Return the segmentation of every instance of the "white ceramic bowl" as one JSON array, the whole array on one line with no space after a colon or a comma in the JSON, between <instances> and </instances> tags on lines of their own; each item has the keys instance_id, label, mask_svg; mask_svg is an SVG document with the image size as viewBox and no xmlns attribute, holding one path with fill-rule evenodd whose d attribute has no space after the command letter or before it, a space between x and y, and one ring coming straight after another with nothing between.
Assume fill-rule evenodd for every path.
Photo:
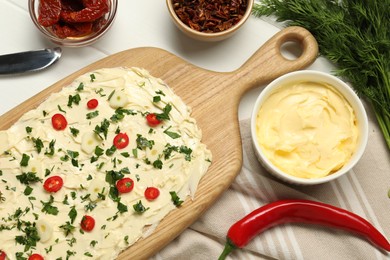
<instances>
[{"instance_id":1,"label":"white ceramic bowl","mask_svg":"<svg viewBox=\"0 0 390 260\"><path fill-rule=\"evenodd\" d=\"M257 157L264 167L272 174L283 181L294 184L305 185L310 185L323 183L331 181L347 173L359 160L364 152L367 143L368 135L368 122L366 112L361 101L351 87L341 80L334 76L321 72L304 70L306 71L299 71L286 74L272 81L261 93L257 99L251 117L251 132L254 149ZM357 146L352 158L341 168L337 171L331 174L321 178L311 179L296 177L284 172L278 168L266 157L257 141L256 128L256 120L259 109L261 108L264 101L279 87L284 84L296 82L298 81L311 81L327 83L331 85L342 94L354 109L357 121L359 134Z\"/></svg>"}]
</instances>

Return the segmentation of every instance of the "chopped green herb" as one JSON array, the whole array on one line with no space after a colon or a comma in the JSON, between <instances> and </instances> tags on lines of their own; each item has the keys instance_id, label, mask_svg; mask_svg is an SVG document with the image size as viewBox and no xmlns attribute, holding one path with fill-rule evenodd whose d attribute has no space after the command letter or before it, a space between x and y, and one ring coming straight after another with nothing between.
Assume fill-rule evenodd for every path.
<instances>
[{"instance_id":1,"label":"chopped green herb","mask_svg":"<svg viewBox=\"0 0 390 260\"><path fill-rule=\"evenodd\" d=\"M80 92L80 91L84 90L84 84L82 81L77 88L76 90Z\"/></svg>"},{"instance_id":2,"label":"chopped green herb","mask_svg":"<svg viewBox=\"0 0 390 260\"><path fill-rule=\"evenodd\" d=\"M58 108L60 112L66 113L66 111L62 109L60 105L57 105Z\"/></svg>"},{"instance_id":3,"label":"chopped green herb","mask_svg":"<svg viewBox=\"0 0 390 260\"><path fill-rule=\"evenodd\" d=\"M115 90L113 90L109 95L107 99L109 102L110 100L114 94L115 92Z\"/></svg>"},{"instance_id":4,"label":"chopped green herb","mask_svg":"<svg viewBox=\"0 0 390 260\"><path fill-rule=\"evenodd\" d=\"M164 133L173 139L176 139L181 137L181 135L175 132L170 131L168 130L172 127L171 126L167 128L164 132Z\"/></svg>"},{"instance_id":5,"label":"chopped green herb","mask_svg":"<svg viewBox=\"0 0 390 260\"><path fill-rule=\"evenodd\" d=\"M97 110L94 111L86 114L86 119L92 119L98 116L99 115L99 111Z\"/></svg>"},{"instance_id":6,"label":"chopped green herb","mask_svg":"<svg viewBox=\"0 0 390 260\"><path fill-rule=\"evenodd\" d=\"M85 205L84 209L87 211L91 211L97 207L97 204L93 202L90 202L86 205Z\"/></svg>"},{"instance_id":7,"label":"chopped green herb","mask_svg":"<svg viewBox=\"0 0 390 260\"><path fill-rule=\"evenodd\" d=\"M26 186L26 187L23 193L25 194L23 195L29 196L32 192L33 190L34 189L29 186Z\"/></svg>"},{"instance_id":8,"label":"chopped green herb","mask_svg":"<svg viewBox=\"0 0 390 260\"><path fill-rule=\"evenodd\" d=\"M75 230L75 226L74 226L68 221L63 225L59 226L59 228L63 229L65 234L65 236L67 236Z\"/></svg>"},{"instance_id":9,"label":"chopped green herb","mask_svg":"<svg viewBox=\"0 0 390 260\"><path fill-rule=\"evenodd\" d=\"M20 229L23 231L24 235L25 236L21 235L15 237L15 242L17 243L25 246L24 249L25 252L29 250L37 245L37 243L40 239L35 223L27 222L23 221L18 225L20 225Z\"/></svg>"},{"instance_id":10,"label":"chopped green herb","mask_svg":"<svg viewBox=\"0 0 390 260\"><path fill-rule=\"evenodd\" d=\"M93 257L93 255L91 253L87 252L85 252L84 255L88 257Z\"/></svg>"},{"instance_id":11,"label":"chopped green herb","mask_svg":"<svg viewBox=\"0 0 390 260\"><path fill-rule=\"evenodd\" d=\"M94 82L96 78L95 75L96 74L90 74L90 81L93 82Z\"/></svg>"},{"instance_id":12,"label":"chopped green herb","mask_svg":"<svg viewBox=\"0 0 390 260\"><path fill-rule=\"evenodd\" d=\"M160 101L161 101L161 97L159 96L154 96L153 98L153 102L156 103Z\"/></svg>"},{"instance_id":13,"label":"chopped green herb","mask_svg":"<svg viewBox=\"0 0 390 260\"><path fill-rule=\"evenodd\" d=\"M114 154L117 149L113 144L111 147L106 150L105 154L108 156L110 156Z\"/></svg>"},{"instance_id":14,"label":"chopped green herb","mask_svg":"<svg viewBox=\"0 0 390 260\"><path fill-rule=\"evenodd\" d=\"M136 151L138 151L135 147L133 150L132 148L132 153L135 158L139 157L138 156L138 152Z\"/></svg>"},{"instance_id":15,"label":"chopped green herb","mask_svg":"<svg viewBox=\"0 0 390 260\"><path fill-rule=\"evenodd\" d=\"M32 132L32 127L27 126L25 129L26 129L26 133L29 134Z\"/></svg>"},{"instance_id":16,"label":"chopped green herb","mask_svg":"<svg viewBox=\"0 0 390 260\"><path fill-rule=\"evenodd\" d=\"M136 204L133 205L133 208L135 212L141 214L145 212L145 211L149 209L149 207L147 208L145 208L140 199Z\"/></svg>"},{"instance_id":17,"label":"chopped green herb","mask_svg":"<svg viewBox=\"0 0 390 260\"><path fill-rule=\"evenodd\" d=\"M186 154L185 155L185 160L190 161L191 161L192 148L191 150L189 147L182 145L180 148L180 153Z\"/></svg>"},{"instance_id":18,"label":"chopped green herb","mask_svg":"<svg viewBox=\"0 0 390 260\"><path fill-rule=\"evenodd\" d=\"M51 245L47 248L45 248L46 255L47 254L49 254L52 250L52 245Z\"/></svg>"},{"instance_id":19,"label":"chopped green herb","mask_svg":"<svg viewBox=\"0 0 390 260\"><path fill-rule=\"evenodd\" d=\"M16 176L16 177L22 184L26 184L26 185L37 182L42 181L42 179L35 175L37 174L33 172L26 172L28 173L23 173L19 175Z\"/></svg>"},{"instance_id":20,"label":"chopped green herb","mask_svg":"<svg viewBox=\"0 0 390 260\"><path fill-rule=\"evenodd\" d=\"M34 142L34 147L35 147L38 153L39 154L44 146L44 145L41 139L39 138L32 138L33 144Z\"/></svg>"},{"instance_id":21,"label":"chopped green herb","mask_svg":"<svg viewBox=\"0 0 390 260\"><path fill-rule=\"evenodd\" d=\"M124 153L120 153L123 157L127 158L131 156L130 155L128 152L122 152Z\"/></svg>"},{"instance_id":22,"label":"chopped green herb","mask_svg":"<svg viewBox=\"0 0 390 260\"><path fill-rule=\"evenodd\" d=\"M77 129L73 127L70 127L71 134L75 137L77 137L77 135L78 135L80 131Z\"/></svg>"},{"instance_id":23,"label":"chopped green herb","mask_svg":"<svg viewBox=\"0 0 390 260\"><path fill-rule=\"evenodd\" d=\"M172 108L173 107L169 104L167 104L163 109L163 113L157 114L156 113L156 118L161 121L168 120L170 120L169 114Z\"/></svg>"},{"instance_id":24,"label":"chopped green herb","mask_svg":"<svg viewBox=\"0 0 390 260\"><path fill-rule=\"evenodd\" d=\"M53 156L55 151L55 150L54 146L56 141L54 140L52 140L49 144L49 152L46 148L45 155L49 156Z\"/></svg>"},{"instance_id":25,"label":"chopped green herb","mask_svg":"<svg viewBox=\"0 0 390 260\"><path fill-rule=\"evenodd\" d=\"M72 206L70 212L69 210L68 216L69 216L71 220L71 224L73 224L75 219L77 216L77 209L76 211L75 206Z\"/></svg>"},{"instance_id":26,"label":"chopped green herb","mask_svg":"<svg viewBox=\"0 0 390 260\"><path fill-rule=\"evenodd\" d=\"M67 150L67 156L68 154L71 159L71 162L74 167L78 167L79 165L77 158L78 158L79 154L79 152L75 151ZM64 157L65 161L66 159L65 160L66 154Z\"/></svg>"},{"instance_id":27,"label":"chopped green herb","mask_svg":"<svg viewBox=\"0 0 390 260\"><path fill-rule=\"evenodd\" d=\"M73 96L71 95L69 95L68 100L67 106L71 108L72 108L73 103L74 104L79 105L79 104L81 100L80 96L81 95L77 94Z\"/></svg>"},{"instance_id":28,"label":"chopped green herb","mask_svg":"<svg viewBox=\"0 0 390 260\"><path fill-rule=\"evenodd\" d=\"M126 115L136 115L137 113L130 109L117 108L115 111L114 115L111 116L110 120L115 123L121 121L125 116Z\"/></svg>"},{"instance_id":29,"label":"chopped green herb","mask_svg":"<svg viewBox=\"0 0 390 260\"><path fill-rule=\"evenodd\" d=\"M76 241L76 238L72 237L74 238L68 239L65 240L67 241L69 246L72 247L73 247L73 244L76 243L77 239Z\"/></svg>"},{"instance_id":30,"label":"chopped green herb","mask_svg":"<svg viewBox=\"0 0 390 260\"><path fill-rule=\"evenodd\" d=\"M159 158L157 161L156 159L153 163L153 167L158 169L162 169L163 163Z\"/></svg>"},{"instance_id":31,"label":"chopped green herb","mask_svg":"<svg viewBox=\"0 0 390 260\"><path fill-rule=\"evenodd\" d=\"M141 150L143 150L147 148L152 149L153 145L155 144L153 140L149 140L143 137L141 136L143 135L137 134L136 145L137 143L137 148Z\"/></svg>"},{"instance_id":32,"label":"chopped green herb","mask_svg":"<svg viewBox=\"0 0 390 260\"><path fill-rule=\"evenodd\" d=\"M128 207L124 204L118 201L117 208L119 212L119 213L123 213L128 211Z\"/></svg>"},{"instance_id":33,"label":"chopped green herb","mask_svg":"<svg viewBox=\"0 0 390 260\"><path fill-rule=\"evenodd\" d=\"M26 154L23 153L22 158L20 162L20 166L24 167L28 166L28 163L30 159L30 156Z\"/></svg>"},{"instance_id":34,"label":"chopped green herb","mask_svg":"<svg viewBox=\"0 0 390 260\"><path fill-rule=\"evenodd\" d=\"M108 129L110 125L110 122L106 119L105 119L101 122L100 127L98 124L95 128L94 132L103 140L103 137L100 135L103 134L105 140L106 138L107 140Z\"/></svg>"},{"instance_id":35,"label":"chopped green herb","mask_svg":"<svg viewBox=\"0 0 390 260\"><path fill-rule=\"evenodd\" d=\"M63 204L68 205L69 205L68 199L68 195L66 195L65 194L64 199L62 202Z\"/></svg>"},{"instance_id":36,"label":"chopped green herb","mask_svg":"<svg viewBox=\"0 0 390 260\"><path fill-rule=\"evenodd\" d=\"M165 96L165 93L163 91L159 90L155 92L156 94L160 95Z\"/></svg>"},{"instance_id":37,"label":"chopped green herb","mask_svg":"<svg viewBox=\"0 0 390 260\"><path fill-rule=\"evenodd\" d=\"M42 207L41 211L47 214L56 215L59 213L58 208L52 205L54 201L54 197L51 195L50 194L50 198L48 202L45 202L41 201L43 208Z\"/></svg>"},{"instance_id":38,"label":"chopped green herb","mask_svg":"<svg viewBox=\"0 0 390 260\"><path fill-rule=\"evenodd\" d=\"M175 191L170 191L171 199L172 200L174 205L177 207L178 207L185 201L183 201L180 199Z\"/></svg>"}]
</instances>

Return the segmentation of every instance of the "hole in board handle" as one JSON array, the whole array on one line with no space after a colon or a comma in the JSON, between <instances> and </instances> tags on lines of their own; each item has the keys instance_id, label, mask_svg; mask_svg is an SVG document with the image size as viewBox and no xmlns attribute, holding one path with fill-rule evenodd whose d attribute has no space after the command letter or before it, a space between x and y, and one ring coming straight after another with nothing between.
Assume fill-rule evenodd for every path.
<instances>
[{"instance_id":1,"label":"hole in board handle","mask_svg":"<svg viewBox=\"0 0 390 260\"><path fill-rule=\"evenodd\" d=\"M281 44L280 48L280 52L283 57L288 60L295 60L299 58L303 53L303 49L302 45L299 41L289 40Z\"/></svg>"}]
</instances>

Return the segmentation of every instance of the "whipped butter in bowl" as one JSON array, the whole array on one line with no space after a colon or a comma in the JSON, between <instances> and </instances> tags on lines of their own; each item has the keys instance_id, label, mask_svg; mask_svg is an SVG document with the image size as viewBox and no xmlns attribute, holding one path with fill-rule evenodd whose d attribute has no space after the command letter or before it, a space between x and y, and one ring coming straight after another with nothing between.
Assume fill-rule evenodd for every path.
<instances>
[{"instance_id":1,"label":"whipped butter in bowl","mask_svg":"<svg viewBox=\"0 0 390 260\"><path fill-rule=\"evenodd\" d=\"M252 115L251 128L252 138L257 157L270 173L290 183L299 184L317 184L326 182L334 179L349 171L357 162L363 154L367 141L368 130L367 117L363 106L358 97L349 86L337 78L324 73L313 71L299 71L284 75L271 83L263 90L256 102Z\"/></svg>"}]
</instances>

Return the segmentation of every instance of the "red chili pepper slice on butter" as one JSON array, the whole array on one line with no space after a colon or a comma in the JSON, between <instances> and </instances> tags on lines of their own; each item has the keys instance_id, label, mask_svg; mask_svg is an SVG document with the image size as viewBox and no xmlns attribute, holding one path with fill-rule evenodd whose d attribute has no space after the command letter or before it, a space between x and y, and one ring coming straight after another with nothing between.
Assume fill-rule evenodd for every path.
<instances>
[{"instance_id":1,"label":"red chili pepper slice on butter","mask_svg":"<svg viewBox=\"0 0 390 260\"><path fill-rule=\"evenodd\" d=\"M51 120L53 128L56 130L63 130L67 127L67 123L68 124L66 119L63 115L58 113L53 115Z\"/></svg>"},{"instance_id":2,"label":"red chili pepper slice on butter","mask_svg":"<svg viewBox=\"0 0 390 260\"><path fill-rule=\"evenodd\" d=\"M30 255L28 259L29 260L44 260L43 256L39 254L35 253L35 254Z\"/></svg>"},{"instance_id":3,"label":"red chili pepper slice on butter","mask_svg":"<svg viewBox=\"0 0 390 260\"><path fill-rule=\"evenodd\" d=\"M6 258L6 253L0 250L0 260L5 260Z\"/></svg>"},{"instance_id":4,"label":"red chili pepper slice on butter","mask_svg":"<svg viewBox=\"0 0 390 260\"><path fill-rule=\"evenodd\" d=\"M43 186L46 191L52 193L54 193L60 190L62 187L64 183L62 178L59 176L52 176L48 178L47 178Z\"/></svg>"},{"instance_id":5,"label":"red chili pepper slice on butter","mask_svg":"<svg viewBox=\"0 0 390 260\"><path fill-rule=\"evenodd\" d=\"M95 225L95 219L92 217L88 215L84 215L81 221L80 225L82 229L83 230L88 232L92 231Z\"/></svg>"}]
</instances>

